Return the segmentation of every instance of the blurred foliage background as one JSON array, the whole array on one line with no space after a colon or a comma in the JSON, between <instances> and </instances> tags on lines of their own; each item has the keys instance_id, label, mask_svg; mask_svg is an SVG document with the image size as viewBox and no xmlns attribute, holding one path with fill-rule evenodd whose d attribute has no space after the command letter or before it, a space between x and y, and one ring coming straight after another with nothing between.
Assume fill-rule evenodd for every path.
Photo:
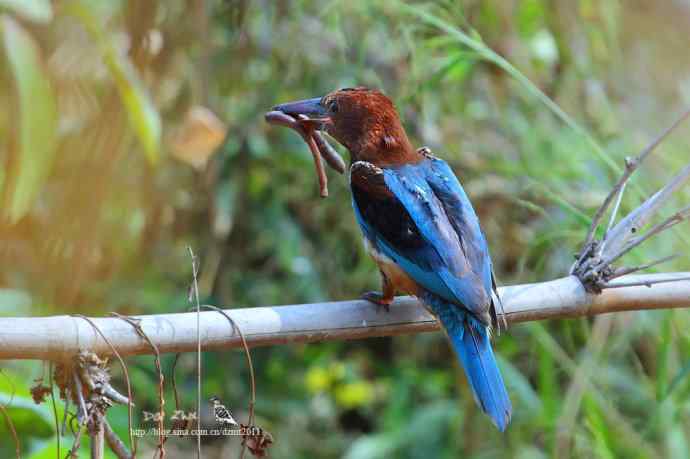
<instances>
[{"instance_id":1,"label":"blurred foliage background","mask_svg":"<svg viewBox=\"0 0 690 459\"><path fill-rule=\"evenodd\" d=\"M277 102L322 95L335 88L362 84L381 88L396 101L411 137L451 163L474 203L487 234L500 281L505 284L545 280L565 275L591 216L617 176L625 156L635 154L690 103L689 1L647 2L640 0L476 0L425 2L188 0L102 1L0 0L0 315L152 313L186 311L191 268L186 246L193 246L202 259L201 301L230 308L353 298L378 286L377 270L363 250L344 177L331 175L331 198L320 200L307 147L294 132L265 125L262 114ZM495 341L514 406L513 422L506 434L499 434L478 410L442 334L265 348L252 351L258 380L257 421L275 436L272 457L364 459L442 457L687 457L690 429L690 330L690 313L681 310L618 314L614 316L516 325ZM0 379L0 398L17 424L25 458L55 457L55 428L49 403L34 406L27 391L33 379L47 377L47 364L5 361ZM249 391L242 353L204 353L204 396L217 395L244 421ZM688 161L688 128L681 128L643 168L623 201L628 211ZM142 357L128 360L137 403L135 425L144 425L140 410L156 411L154 359ZM687 227L637 248L626 261L633 263L688 250ZM185 355L176 369L184 407L195 405L194 356ZM205 439L204 457L226 457L238 450L238 440ZM191 457L194 441L174 438L167 443L169 457ZM126 409L110 409L111 424L125 438ZM4 423L0 427L0 456L12 458L13 446ZM662 269L688 269L687 256ZM140 450L152 449L155 437L140 441ZM112 365L119 388L123 386L119 367ZM164 367L168 376L173 356L165 356ZM168 385L168 415L172 414L172 394Z\"/></svg>"}]
</instances>

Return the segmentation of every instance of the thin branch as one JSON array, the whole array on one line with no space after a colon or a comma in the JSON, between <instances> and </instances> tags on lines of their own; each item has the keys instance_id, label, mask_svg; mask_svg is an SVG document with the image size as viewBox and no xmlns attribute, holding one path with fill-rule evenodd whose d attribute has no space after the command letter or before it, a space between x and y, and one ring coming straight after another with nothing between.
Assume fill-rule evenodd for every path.
<instances>
[{"instance_id":1,"label":"thin branch","mask_svg":"<svg viewBox=\"0 0 690 459\"><path fill-rule=\"evenodd\" d=\"M91 319L82 315L75 315L74 317L80 318L88 322L108 346L109 352L116 356L122 368L127 388L127 393L128 401L127 405L128 409L128 425L130 445L132 449L132 456L136 457L137 446L133 438L132 423L132 416L133 418L132 410L133 402L130 379L128 369L120 353L117 349L105 335L96 323Z\"/></svg>"},{"instance_id":2,"label":"thin branch","mask_svg":"<svg viewBox=\"0 0 690 459\"><path fill-rule=\"evenodd\" d=\"M103 420L103 424L106 442L115 455L120 459L132 459L132 455L130 453L127 449L125 445L113 430L105 418Z\"/></svg>"},{"instance_id":3,"label":"thin branch","mask_svg":"<svg viewBox=\"0 0 690 459\"><path fill-rule=\"evenodd\" d=\"M0 402L0 411L2 414L9 429L15 444L15 450L16 458L19 459L21 458L21 453L20 444L17 432L13 422L7 411L6 406Z\"/></svg>"},{"instance_id":4,"label":"thin branch","mask_svg":"<svg viewBox=\"0 0 690 459\"><path fill-rule=\"evenodd\" d=\"M138 320L128 316L122 315L116 312L110 314L121 319L133 326L136 332L149 344L155 355L154 363L157 371L159 380L158 386L159 404L159 421L158 419L159 437L157 447L157 451L161 459L165 458L165 452L164 445L165 441L164 428L164 419L165 415L164 410L164 378L161 365L160 353L156 345L151 340L141 327Z\"/></svg>"},{"instance_id":5,"label":"thin branch","mask_svg":"<svg viewBox=\"0 0 690 459\"><path fill-rule=\"evenodd\" d=\"M625 169L623 173L595 214L585 239L582 250L574 267L581 265L584 261L594 241L594 236L599 225L604 215L614 198L620 199L622 195L623 189L631 176L640 165L655 149L660 143L664 140L686 119L690 116L690 109L688 109L670 126L644 149L636 158L626 158L625 165ZM615 210L611 220L612 222L615 215Z\"/></svg>"},{"instance_id":6,"label":"thin branch","mask_svg":"<svg viewBox=\"0 0 690 459\"><path fill-rule=\"evenodd\" d=\"M176 411L180 410L179 394L177 389L175 373L176 367L181 353L177 352L175 356L173 362L171 370L171 384L172 384L175 401L175 407Z\"/></svg>"},{"instance_id":7,"label":"thin branch","mask_svg":"<svg viewBox=\"0 0 690 459\"><path fill-rule=\"evenodd\" d=\"M72 375L73 376L73 380L76 399L77 413L77 419L80 429L85 425L87 418L88 414L85 400L83 394L83 387L80 380L79 376L75 370Z\"/></svg>"},{"instance_id":8,"label":"thin branch","mask_svg":"<svg viewBox=\"0 0 690 459\"><path fill-rule=\"evenodd\" d=\"M653 227L643 235L636 238L631 241L617 252L609 255L602 260L602 264L609 265L617 260L621 257L629 252L633 249L652 237L672 227L690 217L690 206L687 206Z\"/></svg>"},{"instance_id":9,"label":"thin branch","mask_svg":"<svg viewBox=\"0 0 690 459\"><path fill-rule=\"evenodd\" d=\"M617 268L614 272L610 277L610 279L614 279L622 276L645 270L658 265L674 260L680 257L679 253L673 255L667 256L653 261L645 264L632 267L622 268Z\"/></svg>"},{"instance_id":10,"label":"thin branch","mask_svg":"<svg viewBox=\"0 0 690 459\"><path fill-rule=\"evenodd\" d=\"M197 280L198 274L198 261L191 247L187 246L192 260L193 282L192 286L196 307L196 318L197 370L197 413L198 419L200 419L201 407L201 336L200 313L201 315ZM201 459L201 442L200 421L197 421L197 458Z\"/></svg>"},{"instance_id":11,"label":"thin branch","mask_svg":"<svg viewBox=\"0 0 690 459\"><path fill-rule=\"evenodd\" d=\"M607 244L606 249L602 254L602 258L608 259L614 254L621 250L632 236L649 221L670 198L674 192L680 188L684 183L690 179L690 163L678 173L671 181L624 218L611 230L607 237ZM679 214L687 211L687 208L677 212Z\"/></svg>"},{"instance_id":12,"label":"thin branch","mask_svg":"<svg viewBox=\"0 0 690 459\"><path fill-rule=\"evenodd\" d=\"M11 387L11 391L9 399L4 405L5 408L10 406L12 403L16 394L16 386L13 380L0 368L0 373L7 381Z\"/></svg>"},{"instance_id":13,"label":"thin branch","mask_svg":"<svg viewBox=\"0 0 690 459\"><path fill-rule=\"evenodd\" d=\"M605 284L603 288L609 289L642 286L650 288L654 285L668 283L683 281L690 281L690 276L686 277L677 277L661 278L653 280L648 281L628 282L619 282L609 283Z\"/></svg>"},{"instance_id":14,"label":"thin branch","mask_svg":"<svg viewBox=\"0 0 690 459\"><path fill-rule=\"evenodd\" d=\"M98 418L95 424L90 430L91 446L90 444L91 452L91 459L103 459L105 450L104 431L103 420L104 420L103 416L98 415L97 414Z\"/></svg>"},{"instance_id":15,"label":"thin branch","mask_svg":"<svg viewBox=\"0 0 690 459\"><path fill-rule=\"evenodd\" d=\"M397 297L389 313L379 312L367 301L359 300L285 306L229 309L224 311L239 324L249 347L268 345L346 340L434 331L439 329L436 320L413 297ZM575 275L545 282L502 287L498 289L503 302L507 321L513 323L545 319L559 319L633 310L690 307L690 282L686 280L690 272L624 276L617 282L647 283L671 277L678 281L648 288L639 286L606 290L600 295L588 293ZM0 359L31 359L60 361L86 348L100 355L113 354L112 348L84 321L71 316L0 318ZM142 328L162 353L197 352L195 313L173 313L168 314L135 316L140 320ZM151 349L129 325L117 318L104 317L90 319L122 356L152 354ZM242 342L238 334L229 335L226 322L218 320L217 312L205 311L199 315L203 335L202 350L216 350L242 347Z\"/></svg>"},{"instance_id":16,"label":"thin branch","mask_svg":"<svg viewBox=\"0 0 690 459\"><path fill-rule=\"evenodd\" d=\"M256 397L256 388L254 370L249 348L243 333L235 321L225 312L221 309L214 306L206 305L202 307L211 309L223 315L229 322L233 329L233 334L236 329L240 337L245 354L250 377L250 390L251 396L249 404L249 410L248 425L251 426L254 424L254 412ZM246 448L246 443L243 441L239 459L243 459Z\"/></svg>"},{"instance_id":17,"label":"thin branch","mask_svg":"<svg viewBox=\"0 0 690 459\"><path fill-rule=\"evenodd\" d=\"M620 208L621 203L624 192L627 185L626 181L621 187L618 193L614 207L611 213L609 223L607 227L606 232L607 233L612 229L615 223L616 217ZM606 237L603 238L606 239Z\"/></svg>"},{"instance_id":18,"label":"thin branch","mask_svg":"<svg viewBox=\"0 0 690 459\"><path fill-rule=\"evenodd\" d=\"M60 435L65 435L67 426L67 420L69 408L69 402L71 395L69 386L65 388L65 393L63 413L62 423L61 426Z\"/></svg>"},{"instance_id":19,"label":"thin branch","mask_svg":"<svg viewBox=\"0 0 690 459\"><path fill-rule=\"evenodd\" d=\"M81 438L83 430L84 429L80 428L74 433L75 437L73 444L67 455L67 457L77 459L78 457L77 453L81 446Z\"/></svg>"},{"instance_id":20,"label":"thin branch","mask_svg":"<svg viewBox=\"0 0 690 459\"><path fill-rule=\"evenodd\" d=\"M56 440L57 458L60 459L61 436L60 425L57 410L56 400L54 392L54 365L52 360L49 365L50 392L51 401L55 424L56 430Z\"/></svg>"},{"instance_id":21,"label":"thin branch","mask_svg":"<svg viewBox=\"0 0 690 459\"><path fill-rule=\"evenodd\" d=\"M15 448L16 458L19 459L21 458L20 442L18 437L14 423L8 413L7 409L12 403L14 399L16 391L16 387L13 381L0 368L0 373L7 379L11 386L11 393L9 399L6 404L0 403L0 412L2 412L4 418L13 438L15 444Z\"/></svg>"}]
</instances>

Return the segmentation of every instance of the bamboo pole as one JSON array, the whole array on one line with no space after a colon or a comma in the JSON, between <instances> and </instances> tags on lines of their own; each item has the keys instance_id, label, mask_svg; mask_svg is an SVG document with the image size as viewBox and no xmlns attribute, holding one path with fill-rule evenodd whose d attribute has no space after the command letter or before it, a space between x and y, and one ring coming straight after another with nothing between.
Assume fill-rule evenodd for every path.
<instances>
[{"instance_id":1,"label":"bamboo pole","mask_svg":"<svg viewBox=\"0 0 690 459\"><path fill-rule=\"evenodd\" d=\"M282 306L230 309L225 311L241 328L249 346L258 346L368 338L435 331L439 328L436 321L413 297L397 297L389 312L379 310L369 302L358 300ZM611 284L656 282L662 279L682 279L674 282L606 289L600 294L587 293L577 277L571 276L545 282L504 287L499 289L508 323L516 323L537 320L567 318L635 310L690 307L690 272L622 276ZM87 349L102 355L111 354L110 348L88 322L82 318L63 315L37 318L0 318L0 359L34 359L59 361L74 356L79 350ZM194 352L197 345L196 313L172 313L168 314L136 316L143 330L161 352ZM124 320L114 317L91 319L122 356L153 353L151 346ZM219 350L242 346L239 335L219 313L212 311L200 312L202 350Z\"/></svg>"}]
</instances>

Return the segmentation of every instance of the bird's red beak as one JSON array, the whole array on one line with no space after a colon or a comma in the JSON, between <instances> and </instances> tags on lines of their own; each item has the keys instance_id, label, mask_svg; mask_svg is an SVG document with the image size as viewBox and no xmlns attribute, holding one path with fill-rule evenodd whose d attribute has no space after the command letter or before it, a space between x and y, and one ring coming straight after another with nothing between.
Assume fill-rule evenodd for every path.
<instances>
[{"instance_id":1,"label":"bird's red beak","mask_svg":"<svg viewBox=\"0 0 690 459\"><path fill-rule=\"evenodd\" d=\"M321 129L332 121L326 109L321 103L321 98L314 98L281 104L273 107L273 110L281 112L301 121L309 121L314 124L314 128Z\"/></svg>"}]
</instances>

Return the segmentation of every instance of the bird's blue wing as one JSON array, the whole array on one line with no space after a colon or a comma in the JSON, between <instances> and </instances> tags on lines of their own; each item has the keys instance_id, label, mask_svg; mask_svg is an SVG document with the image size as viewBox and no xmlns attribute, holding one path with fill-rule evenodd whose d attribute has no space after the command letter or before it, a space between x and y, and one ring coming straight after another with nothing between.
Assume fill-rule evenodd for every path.
<instances>
[{"instance_id":1,"label":"bird's blue wing","mask_svg":"<svg viewBox=\"0 0 690 459\"><path fill-rule=\"evenodd\" d=\"M486 291L490 293L493 288L493 276L492 265L486 240L473 207L459 181L452 170L446 162L437 158L433 158L427 161L430 172L426 174L427 180L438 199L442 204L450 223L456 231L463 246L463 251L474 271L479 276Z\"/></svg>"},{"instance_id":2,"label":"bird's blue wing","mask_svg":"<svg viewBox=\"0 0 690 459\"><path fill-rule=\"evenodd\" d=\"M366 236L378 250L392 259L412 278L425 289L453 303L460 304L485 321L491 302L491 267L487 247L474 211L457 179L445 162L437 159L426 159L420 163L380 169L368 163L355 163L351 170L351 185L353 193L353 203L358 221Z\"/></svg>"}]
</instances>

